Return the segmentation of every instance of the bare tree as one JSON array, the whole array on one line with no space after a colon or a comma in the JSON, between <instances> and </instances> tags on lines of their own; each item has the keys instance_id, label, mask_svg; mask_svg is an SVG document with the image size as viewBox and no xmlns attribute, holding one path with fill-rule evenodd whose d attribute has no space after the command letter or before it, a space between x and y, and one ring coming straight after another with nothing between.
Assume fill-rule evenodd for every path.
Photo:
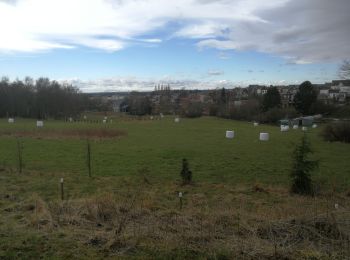
<instances>
[{"instance_id":1,"label":"bare tree","mask_svg":"<svg viewBox=\"0 0 350 260\"><path fill-rule=\"evenodd\" d=\"M350 79L350 60L344 60L339 69L339 76L343 79Z\"/></svg>"}]
</instances>

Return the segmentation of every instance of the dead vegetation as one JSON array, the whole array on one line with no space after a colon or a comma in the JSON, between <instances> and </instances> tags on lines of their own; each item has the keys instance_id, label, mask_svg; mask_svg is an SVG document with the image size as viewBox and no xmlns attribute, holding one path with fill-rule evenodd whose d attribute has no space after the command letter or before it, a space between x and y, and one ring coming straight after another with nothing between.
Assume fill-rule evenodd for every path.
<instances>
[{"instance_id":1,"label":"dead vegetation","mask_svg":"<svg viewBox=\"0 0 350 260\"><path fill-rule=\"evenodd\" d=\"M124 131L115 129L101 128L91 128L87 129L43 129L37 130L39 129L33 130L0 130L0 136L28 137L32 138L43 139L64 139L68 138L87 139L108 139L122 137L128 134Z\"/></svg>"},{"instance_id":2,"label":"dead vegetation","mask_svg":"<svg viewBox=\"0 0 350 260\"><path fill-rule=\"evenodd\" d=\"M23 185L30 180L34 183L43 178L60 180L56 175L47 176L40 173L27 173L12 181L16 175L1 173L0 178L12 184L0 187L0 200L0 234L15 236L18 243L12 246L11 242L0 247L0 254L6 250L16 251L23 246L21 240L23 236L16 235L17 230L23 230L27 233L52 238L39 253L55 246L58 242L65 241L64 247L57 245L56 250L75 252L91 252L99 258L107 258L172 259L350 259L350 202L346 191L336 193L332 191L315 197L291 196L288 190L283 187L267 186L262 184L233 186L221 183L217 184L196 182L192 185L182 186L180 182L157 182L143 167L135 179L108 177L81 178L69 179L73 176L64 176L67 181L67 200L61 201L59 197L59 187L57 182L48 190L58 189L49 196L44 194L41 188L34 191L26 190ZM83 188L85 181L104 187L90 195L75 192ZM183 191L183 206L180 210L178 191ZM66 241L74 241L74 247L67 249ZM34 241L26 245L36 248L38 242ZM11 234L7 228L11 224ZM145 175L150 181L144 181Z\"/></svg>"},{"instance_id":3,"label":"dead vegetation","mask_svg":"<svg viewBox=\"0 0 350 260\"><path fill-rule=\"evenodd\" d=\"M287 204L265 205L260 201L251 201L248 196L240 195L234 198L219 198L212 206L207 200L206 196L202 194L194 194L188 198L182 211L176 207L163 208L155 197L141 191L131 194L116 194L108 193L86 199L69 200L61 202L57 201L46 204L38 197L33 197L29 209L28 225L42 229L57 230L68 230L76 235L82 244L93 247L109 256L134 254L133 252L151 250L155 252L164 252L173 256L180 249L184 258L208 257L230 259L291 259L310 258L315 259L324 258L345 259L350 256L350 211L344 197L337 197L335 201L341 201L342 206L335 208L332 199L327 198L311 199L296 196L289 198Z\"/></svg>"}]
</instances>

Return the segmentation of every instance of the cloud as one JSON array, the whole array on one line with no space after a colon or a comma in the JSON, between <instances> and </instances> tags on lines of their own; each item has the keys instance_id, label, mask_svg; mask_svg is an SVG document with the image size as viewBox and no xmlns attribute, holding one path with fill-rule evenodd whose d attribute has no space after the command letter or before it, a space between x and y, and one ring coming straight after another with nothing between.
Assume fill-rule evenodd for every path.
<instances>
[{"instance_id":1,"label":"cloud","mask_svg":"<svg viewBox=\"0 0 350 260\"><path fill-rule=\"evenodd\" d=\"M332 1L324 0L295 0L287 2L283 5L268 9L262 10L258 10L254 13L266 23L247 21L240 21L231 24L225 37L209 39L204 39L197 44L199 48L216 48L222 50L239 50L241 51L250 50L268 53L284 57L287 61L287 63L302 64L321 62L336 62L350 56L350 49L348 46L350 39L349 27L350 21L350 2L347 0L336 0Z\"/></svg>"},{"instance_id":2,"label":"cloud","mask_svg":"<svg viewBox=\"0 0 350 260\"><path fill-rule=\"evenodd\" d=\"M208 38L212 38L220 36L224 36L225 30L227 27L227 25L220 24L213 22L204 22L200 23L186 26L177 31L174 35L174 36L187 38L199 39Z\"/></svg>"},{"instance_id":3,"label":"cloud","mask_svg":"<svg viewBox=\"0 0 350 260\"><path fill-rule=\"evenodd\" d=\"M66 84L70 84L79 88L83 92L87 93L104 91L105 92L118 92L141 91L153 91L155 86L159 84L169 84L172 89L212 89L225 87L226 88L232 88L237 85L231 81L224 80L202 81L187 79L183 79L181 80L168 78L166 79L146 79L131 77L115 77L113 78L105 78L94 80L82 80L75 78L73 79L57 80L61 83Z\"/></svg>"},{"instance_id":4,"label":"cloud","mask_svg":"<svg viewBox=\"0 0 350 260\"><path fill-rule=\"evenodd\" d=\"M224 71L216 70L209 70L207 73L208 76L219 76L224 75Z\"/></svg>"},{"instance_id":5,"label":"cloud","mask_svg":"<svg viewBox=\"0 0 350 260\"><path fill-rule=\"evenodd\" d=\"M156 78L123 77L104 78L93 80L83 80L78 78L66 79L57 79L58 82L72 85L79 88L83 93L102 92L119 92L142 91L153 91L155 86L159 84L169 85L173 89L180 89L184 88L189 90L193 90L197 89L201 90L225 88L230 89L237 87L245 87L251 84L270 85L277 85L300 84L300 80L288 81L283 79L269 80L248 79L246 80L227 80L223 79L217 80L196 80L184 78L182 79L177 79L167 76L168 77Z\"/></svg>"},{"instance_id":6,"label":"cloud","mask_svg":"<svg viewBox=\"0 0 350 260\"><path fill-rule=\"evenodd\" d=\"M299 64L337 61L350 57L349 41L350 5L349 0L271 0L267 1L255 0L179 0L175 1L151 0L7 0L0 2L0 30L2 34L0 44L0 52L35 52L56 49L73 49L81 46L109 51L118 51L135 43L142 44L161 44L164 40L175 37L179 39L187 38L193 40L200 49L213 48L222 51L232 50L241 51L255 51L267 53L285 58L287 62Z\"/></svg>"},{"instance_id":7,"label":"cloud","mask_svg":"<svg viewBox=\"0 0 350 260\"><path fill-rule=\"evenodd\" d=\"M154 0L63 0L14 0L12 1L0 1L0 28L3 40L0 46L0 52L34 52L60 48L75 48L81 46L103 49L110 51L115 51L124 48L134 42L159 43L163 40L159 37L147 39L146 35L151 35L162 29L166 28L166 25L173 22L181 24L180 28L177 33L169 32L168 36L160 35L165 38L173 34L179 36L191 38L216 37L225 32L226 27L233 21L264 21L253 13L259 6L256 0L225 0L221 1L185 0L172 1ZM287 0L272 0L264 6L271 6Z\"/></svg>"},{"instance_id":8,"label":"cloud","mask_svg":"<svg viewBox=\"0 0 350 260\"><path fill-rule=\"evenodd\" d=\"M218 53L218 57L223 60L227 60L231 58L231 56L226 52L222 51Z\"/></svg>"}]
</instances>

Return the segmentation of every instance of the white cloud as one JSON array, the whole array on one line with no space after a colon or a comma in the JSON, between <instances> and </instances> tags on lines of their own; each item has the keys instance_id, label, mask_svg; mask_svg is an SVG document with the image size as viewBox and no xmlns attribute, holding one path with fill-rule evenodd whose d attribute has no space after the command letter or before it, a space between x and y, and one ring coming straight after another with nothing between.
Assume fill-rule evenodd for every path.
<instances>
[{"instance_id":1,"label":"white cloud","mask_svg":"<svg viewBox=\"0 0 350 260\"><path fill-rule=\"evenodd\" d=\"M181 0L175 1L153 0L30 0L18 0L16 1L0 1L0 31L4 40L0 46L0 51L22 51L26 52L46 50L56 48L65 48L77 46L83 46L101 48L109 51L124 48L129 42L138 41L149 43L160 43L162 39L145 39L144 36L164 27L170 22L182 21L185 27L179 30L178 35L192 38L201 37L208 33L216 37L223 27L220 23L225 20L230 21L256 21L263 22L263 20L254 14L255 10L260 9L257 0L208 1L198 0ZM287 0L273 0L267 6L273 6ZM192 23L197 24L198 28L193 31ZM207 31L203 35L203 30Z\"/></svg>"},{"instance_id":2,"label":"white cloud","mask_svg":"<svg viewBox=\"0 0 350 260\"><path fill-rule=\"evenodd\" d=\"M210 70L207 72L208 76L219 76L224 75L224 71L218 70Z\"/></svg>"},{"instance_id":3,"label":"white cloud","mask_svg":"<svg viewBox=\"0 0 350 260\"><path fill-rule=\"evenodd\" d=\"M4 0L0 2L0 29L1 35L0 52L34 52L60 48L76 48L83 46L111 51L118 51L132 43L159 44L170 37L190 38L196 41L199 48L214 48L220 50L235 50L242 51L251 50L268 53L284 57L288 62L303 63L338 61L350 56L349 44L350 40L349 26L350 22L350 0L271 0L267 1L255 0L179 0L175 1L153 0ZM177 29L170 27L174 31L166 31L169 23L177 24ZM162 34L158 35L160 30Z\"/></svg>"},{"instance_id":4,"label":"white cloud","mask_svg":"<svg viewBox=\"0 0 350 260\"><path fill-rule=\"evenodd\" d=\"M235 42L227 40L219 40L213 39L209 39L207 40L203 40L201 41L197 44L200 49L209 48L215 48L221 50L239 49L239 47Z\"/></svg>"},{"instance_id":5,"label":"white cloud","mask_svg":"<svg viewBox=\"0 0 350 260\"><path fill-rule=\"evenodd\" d=\"M264 81L255 79L237 80L218 79L214 80L194 80L185 78L181 79L176 79L169 76L168 77L158 78L149 78L127 77L120 77L104 78L93 80L82 80L78 78L66 79L65 80L61 79L57 80L61 83L70 84L78 88L83 92L87 93L98 92L119 92L142 91L153 91L155 86L159 84L163 84L167 85L169 84L172 89L180 89L184 88L190 90L198 89L202 90L211 89L224 88L231 89L237 87L245 87L250 84L273 85L301 84L300 80L292 81L288 81L283 79L269 80Z\"/></svg>"},{"instance_id":6,"label":"white cloud","mask_svg":"<svg viewBox=\"0 0 350 260\"><path fill-rule=\"evenodd\" d=\"M350 31L349 27L350 21L350 2L347 0L335 0L331 1L325 0L294 0L287 2L281 6L263 10L258 10L254 13L261 18L264 22L240 21L230 24L224 37L208 39L203 39L197 44L200 49L205 48L214 48L222 50L251 50L268 53L284 57L289 63L304 64L319 62L337 62L345 58L350 57L350 50L349 46L350 38Z\"/></svg>"},{"instance_id":7,"label":"white cloud","mask_svg":"<svg viewBox=\"0 0 350 260\"><path fill-rule=\"evenodd\" d=\"M72 85L79 88L82 91L87 93L104 91L105 92L118 92L141 91L153 91L155 86L159 84L169 84L172 89L212 89L225 87L226 88L232 88L239 85L239 83L226 80L213 80L203 81L187 79L173 79L169 78L165 79L164 78L156 79L146 79L131 77L116 77L112 78L105 78L94 80L81 80L77 78L62 80L58 80L59 82Z\"/></svg>"},{"instance_id":8,"label":"white cloud","mask_svg":"<svg viewBox=\"0 0 350 260\"><path fill-rule=\"evenodd\" d=\"M212 22L204 22L200 24L196 24L185 26L175 33L175 36L180 37L192 38L196 39L211 38L217 37L221 35L223 36L224 35L223 31L227 28L227 25L224 25Z\"/></svg>"}]
</instances>

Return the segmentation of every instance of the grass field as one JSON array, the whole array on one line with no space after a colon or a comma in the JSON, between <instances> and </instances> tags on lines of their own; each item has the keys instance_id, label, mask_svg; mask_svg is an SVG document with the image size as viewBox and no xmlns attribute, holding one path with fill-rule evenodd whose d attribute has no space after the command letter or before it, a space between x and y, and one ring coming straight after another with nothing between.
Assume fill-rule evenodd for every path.
<instances>
[{"instance_id":1,"label":"grass field","mask_svg":"<svg viewBox=\"0 0 350 260\"><path fill-rule=\"evenodd\" d=\"M222 183L260 182L268 184L287 184L291 163L291 154L294 147L303 134L301 130L292 130L286 133L282 133L277 126L262 125L255 127L250 123L212 118L190 119L182 119L180 124L176 124L171 117L161 120L133 121L115 120L111 123L107 124L70 123L55 121L46 121L44 129L36 129L34 120L19 120L11 126L3 119L0 124L0 131L9 131L19 129L37 132L54 129L68 129L103 128L124 130L127 134L116 139L98 140L92 141L93 176L134 176L141 168L147 168L151 177L158 179L173 180L178 178L182 158L188 159L196 181L206 181ZM46 172L61 172L82 176L87 174L86 165L86 141L75 138L41 138L37 136L33 139L27 136L22 138L25 169ZM314 151L314 157L320 161L319 171L315 173L316 177L333 182L345 189L350 187L350 145L340 143L328 143L321 140L318 129L311 130L308 134ZM17 164L17 147L15 137L0 137L0 163L15 168ZM259 132L270 132L270 142L262 142L258 140ZM225 139L225 131L233 129L236 136L233 140Z\"/></svg>"},{"instance_id":2,"label":"grass field","mask_svg":"<svg viewBox=\"0 0 350 260\"><path fill-rule=\"evenodd\" d=\"M228 259L234 258L255 259L276 257L303 258L327 258L350 256L348 229L344 234L343 227L333 231L333 225L349 228L349 198L347 194L350 187L350 148L349 144L324 142L319 135L322 126L307 132L314 152L313 158L319 160L319 168L314 174L314 180L321 188L321 195L316 198L306 198L290 195L288 191L291 162L291 153L303 134L300 129L282 133L277 126L261 125L255 128L252 123L227 120L215 118L181 119L181 123L174 123L174 117L167 117L161 120L139 120L115 116L112 123L101 123L46 121L43 129L37 129L34 120L18 119L12 125L2 118L0 122L0 211L0 258L8 259L19 258L121 258L125 257L170 259L197 258ZM315 238L304 230L306 239L296 243L292 234L299 234L301 226L305 226L311 220L313 230L320 223L326 226L325 240ZM92 178L88 177L86 162L86 138L71 133L84 133L85 129L96 130L97 136L89 136L92 150ZM181 158L187 158L193 173L194 185L180 186ZM17 171L18 153L15 135L19 136L23 149L24 170L20 175ZM64 178L64 202L60 201L59 178ZM270 142L259 141L259 132L270 132ZM184 192L184 207L180 210L177 195L179 191ZM106 131L115 131L117 138L99 138ZM225 130L235 130L235 139L225 139ZM288 237L276 237L276 233L288 233ZM340 210L334 212L335 203L340 205ZM291 219L297 223L290 227ZM289 226L288 232L281 229ZM316 228L317 233L325 230Z\"/></svg>"}]
</instances>

